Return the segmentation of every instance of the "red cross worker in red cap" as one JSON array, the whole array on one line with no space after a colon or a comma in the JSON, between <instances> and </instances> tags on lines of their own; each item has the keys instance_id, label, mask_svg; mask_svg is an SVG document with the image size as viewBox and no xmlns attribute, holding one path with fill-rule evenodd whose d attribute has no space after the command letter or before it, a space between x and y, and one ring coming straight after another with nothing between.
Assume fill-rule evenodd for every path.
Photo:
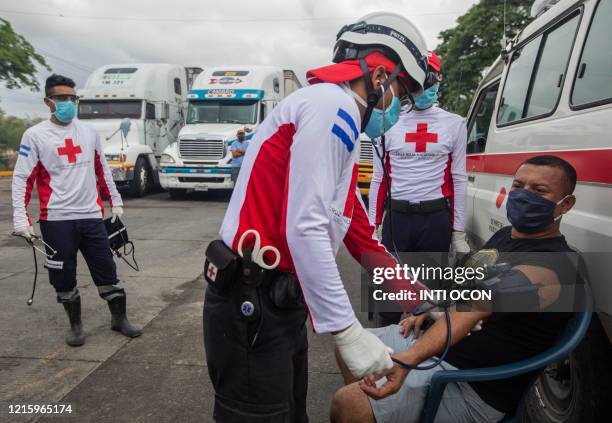
<instances>
[{"instance_id":1,"label":"red cross worker in red cap","mask_svg":"<svg viewBox=\"0 0 612 423\"><path fill-rule=\"evenodd\" d=\"M413 110L403 110L397 123L386 135L385 156L380 160L374 160L374 172L370 188L369 215L372 222L378 226L382 224L382 241L387 248L401 252L436 252L445 253L452 249L455 254L467 254L469 250L464 231L467 181L466 166L466 127L464 119L437 106L438 91L442 76L442 66L440 58L432 51L428 51L428 74L423 93L415 98ZM382 325L397 323L400 314L394 313L382 313ZM391 200L386 202L389 190L383 165L390 176Z\"/></svg>"},{"instance_id":2,"label":"red cross worker in red cap","mask_svg":"<svg viewBox=\"0 0 612 423\"><path fill-rule=\"evenodd\" d=\"M371 13L339 31L334 51L333 64L309 71L306 76L310 84L283 100L261 124L251 140L220 231L222 241L208 247L206 267L213 267L212 278L205 269L207 285L204 308L204 340L209 374L216 392L214 417L217 421L306 422L307 358L306 320L308 315L316 333L332 333L340 356L352 375L359 378L369 374L379 374L393 367L389 350L382 341L362 327L356 317L336 264L336 256L342 243L363 266L369 253L380 255L383 265L395 267L396 261L378 241L357 188L357 167L360 133L365 132L376 138L397 123L401 106L411 107L413 97L421 93L427 72L427 50L422 35L411 22L396 13ZM230 272L227 257L235 257L246 272ZM424 287L405 283L406 288L418 291Z\"/></svg>"}]
</instances>

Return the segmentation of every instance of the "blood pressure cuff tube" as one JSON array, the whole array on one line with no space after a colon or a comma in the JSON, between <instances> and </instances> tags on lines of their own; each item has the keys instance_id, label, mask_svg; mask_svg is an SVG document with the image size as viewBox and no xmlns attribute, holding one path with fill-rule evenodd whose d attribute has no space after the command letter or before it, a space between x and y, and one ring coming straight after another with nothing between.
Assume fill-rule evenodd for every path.
<instances>
[{"instance_id":1,"label":"blood pressure cuff tube","mask_svg":"<svg viewBox=\"0 0 612 423\"><path fill-rule=\"evenodd\" d=\"M240 257L236 254L220 240L214 240L209 244L205 253L204 274L205 280L219 290L224 291L231 287L237 276L240 268Z\"/></svg>"}]
</instances>

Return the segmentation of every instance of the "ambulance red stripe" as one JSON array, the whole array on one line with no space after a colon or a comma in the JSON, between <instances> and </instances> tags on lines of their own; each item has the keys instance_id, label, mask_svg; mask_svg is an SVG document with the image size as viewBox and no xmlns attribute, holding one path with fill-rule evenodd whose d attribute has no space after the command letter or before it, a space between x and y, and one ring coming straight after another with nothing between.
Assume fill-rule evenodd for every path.
<instances>
[{"instance_id":1,"label":"ambulance red stripe","mask_svg":"<svg viewBox=\"0 0 612 423\"><path fill-rule=\"evenodd\" d=\"M573 165L576 170L579 182L612 184L612 172L609 171L612 160L612 149L600 149L598 150L581 150L547 151L512 153L476 154L467 156L467 169L468 173L484 173L504 175L510 176L514 174L519 165L528 158L539 155L554 155L566 160Z\"/></svg>"}]
</instances>

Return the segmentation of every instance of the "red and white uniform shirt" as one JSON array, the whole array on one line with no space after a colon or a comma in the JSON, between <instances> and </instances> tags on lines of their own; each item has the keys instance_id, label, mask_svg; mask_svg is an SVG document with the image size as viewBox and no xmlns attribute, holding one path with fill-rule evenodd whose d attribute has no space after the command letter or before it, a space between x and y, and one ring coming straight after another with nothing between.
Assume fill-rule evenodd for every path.
<instances>
[{"instance_id":1,"label":"red and white uniform shirt","mask_svg":"<svg viewBox=\"0 0 612 423\"><path fill-rule=\"evenodd\" d=\"M110 169L105 159L99 135L91 125L75 120L63 127L47 120L27 129L22 138L17 162L14 169L12 187L14 215L14 224L16 228L28 226L32 223L27 210L34 184L36 183L40 202L40 212L39 219L52 221L94 218L101 218L103 214L103 206L100 191L110 199L111 206L122 206L122 201L114 183Z\"/></svg>"},{"instance_id":2,"label":"red and white uniform shirt","mask_svg":"<svg viewBox=\"0 0 612 423\"><path fill-rule=\"evenodd\" d=\"M453 211L453 230L463 231L465 222L465 208L467 191L466 155L467 129L463 118L434 106L422 111L415 110L401 115L398 123L385 134L387 155L385 164L391 180L391 194L393 199L417 202L433 200L448 196L451 200ZM387 191L382 165L375 153L374 162L374 171L369 193L370 201L369 215L371 222L381 225Z\"/></svg>"},{"instance_id":3,"label":"red and white uniform shirt","mask_svg":"<svg viewBox=\"0 0 612 423\"><path fill-rule=\"evenodd\" d=\"M354 99L335 84L321 83L300 89L282 101L259 127L248 149L220 231L223 241L236 252L241 234L250 229L256 229L261 235L261 246L275 246L282 253L278 269L296 274L308 307L314 330L318 332L343 330L355 321L355 315L341 279L335 258L343 241L353 257L364 264L364 253L382 252L384 264L394 266L395 262L376 238L357 188L357 162L359 155L359 141L360 116ZM253 245L245 240L245 246ZM273 257L266 262L273 262Z\"/></svg>"}]
</instances>

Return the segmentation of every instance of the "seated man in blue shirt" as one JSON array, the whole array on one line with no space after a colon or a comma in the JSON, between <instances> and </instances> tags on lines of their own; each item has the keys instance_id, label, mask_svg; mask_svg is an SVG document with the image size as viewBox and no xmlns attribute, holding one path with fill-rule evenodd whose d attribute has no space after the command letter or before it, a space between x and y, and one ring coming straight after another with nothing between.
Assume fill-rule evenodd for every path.
<instances>
[{"instance_id":1,"label":"seated man in blue shirt","mask_svg":"<svg viewBox=\"0 0 612 423\"><path fill-rule=\"evenodd\" d=\"M231 180L235 183L237 179L243 160L244 155L245 155L250 141L246 139L246 135L245 130L239 129L237 132L237 141L233 142L230 147L230 150L232 154L232 158L231 162L232 168Z\"/></svg>"},{"instance_id":2,"label":"seated man in blue shirt","mask_svg":"<svg viewBox=\"0 0 612 423\"><path fill-rule=\"evenodd\" d=\"M496 310L456 311L450 313L452 345L444 361L430 370L410 370L397 365L385 374L387 380L376 381L373 375L358 381L352 380L343 362L337 359L347 385L336 392L332 403L331 418L332 422L418 422L433 374L442 369L447 370L492 367L512 363L532 357L552 347L572 316L571 312L559 312L559 305L565 297L564 287L577 283L576 263L569 259L572 252L560 230L560 220L575 204L573 193L576 183L576 172L570 164L555 156L535 156L523 162L516 171L506 205L508 221L512 224L499 230L485 243L482 251L494 252L497 263L510 263L514 275L521 278L524 285L532 284L538 287L535 299L537 312L529 311L501 312ZM464 383L450 383L445 389L435 422L495 422L501 420L506 413L514 413L522 395L536 376L532 373L492 382ZM445 319L439 319L420 336L413 336L410 332L417 334L428 314L411 316L394 325L372 330L386 345L394 350L394 357L411 365L428 364L445 349L447 331ZM472 330L482 320L481 330Z\"/></svg>"}]
</instances>

